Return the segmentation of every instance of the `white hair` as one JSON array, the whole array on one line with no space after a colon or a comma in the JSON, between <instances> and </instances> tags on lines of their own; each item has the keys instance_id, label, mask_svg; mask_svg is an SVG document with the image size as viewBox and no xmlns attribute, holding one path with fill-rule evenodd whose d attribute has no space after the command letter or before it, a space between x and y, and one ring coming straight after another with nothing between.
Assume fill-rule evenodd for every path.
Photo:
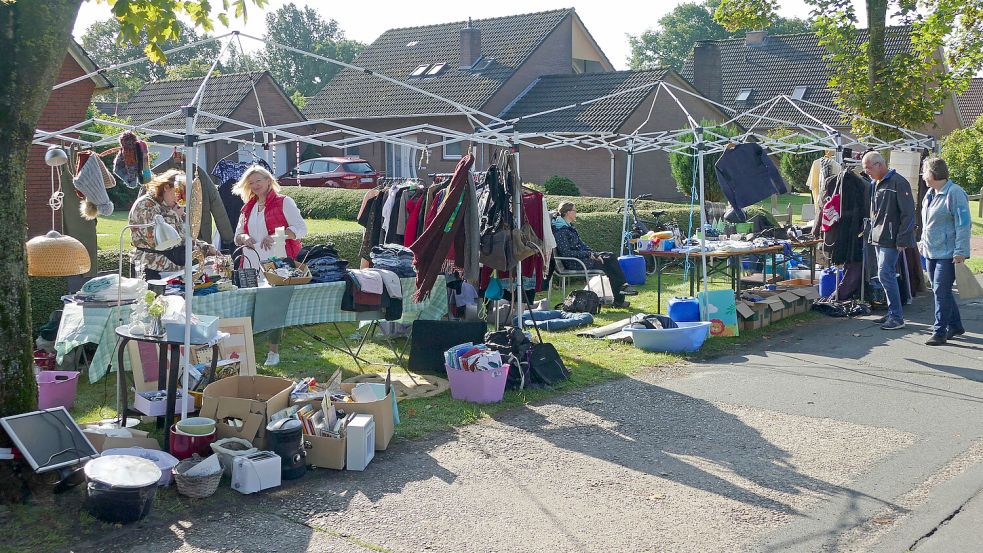
<instances>
[{"instance_id":1,"label":"white hair","mask_svg":"<svg viewBox=\"0 0 983 553\"><path fill-rule=\"evenodd\" d=\"M876 164L878 163L886 167L886 161L880 153L876 151L871 151L864 154L862 159L862 163L866 164L867 163Z\"/></svg>"}]
</instances>

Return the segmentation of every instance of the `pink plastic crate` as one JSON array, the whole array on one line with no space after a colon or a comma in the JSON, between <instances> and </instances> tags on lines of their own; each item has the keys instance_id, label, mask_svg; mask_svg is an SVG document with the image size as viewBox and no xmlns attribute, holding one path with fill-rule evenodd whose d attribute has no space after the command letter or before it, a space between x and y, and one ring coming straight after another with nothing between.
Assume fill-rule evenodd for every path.
<instances>
[{"instance_id":1,"label":"pink plastic crate","mask_svg":"<svg viewBox=\"0 0 983 553\"><path fill-rule=\"evenodd\" d=\"M509 365L505 364L500 369L484 371L469 371L447 368L447 372L452 398L477 403L493 403L500 402L503 398L509 369Z\"/></svg>"},{"instance_id":2,"label":"pink plastic crate","mask_svg":"<svg viewBox=\"0 0 983 553\"><path fill-rule=\"evenodd\" d=\"M79 372L75 371L42 371L35 377L38 385L38 409L45 409L60 406L71 409L76 397Z\"/></svg>"}]
</instances>

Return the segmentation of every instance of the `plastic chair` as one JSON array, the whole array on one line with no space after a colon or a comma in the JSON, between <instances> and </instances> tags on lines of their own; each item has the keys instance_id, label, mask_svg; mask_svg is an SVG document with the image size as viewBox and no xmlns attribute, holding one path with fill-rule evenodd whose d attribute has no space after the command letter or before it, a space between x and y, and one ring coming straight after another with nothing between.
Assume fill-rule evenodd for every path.
<instances>
[{"instance_id":1,"label":"plastic chair","mask_svg":"<svg viewBox=\"0 0 983 553\"><path fill-rule=\"evenodd\" d=\"M816 215L815 204L803 204L801 207L801 219L805 222L810 222L814 220Z\"/></svg>"},{"instance_id":2,"label":"plastic chair","mask_svg":"<svg viewBox=\"0 0 983 553\"><path fill-rule=\"evenodd\" d=\"M563 296L565 298L567 294L566 289L568 279L583 278L586 286L592 276L604 276L605 272L601 269L588 269L583 261L577 258L556 256L554 251L555 268L551 279L549 280L547 294L548 303L552 304L552 285L553 279L559 277ZM568 262L577 264L581 267L577 269L569 269L564 266L564 262ZM604 285L602 278L602 288ZM613 298L613 290L611 296Z\"/></svg>"}]
</instances>

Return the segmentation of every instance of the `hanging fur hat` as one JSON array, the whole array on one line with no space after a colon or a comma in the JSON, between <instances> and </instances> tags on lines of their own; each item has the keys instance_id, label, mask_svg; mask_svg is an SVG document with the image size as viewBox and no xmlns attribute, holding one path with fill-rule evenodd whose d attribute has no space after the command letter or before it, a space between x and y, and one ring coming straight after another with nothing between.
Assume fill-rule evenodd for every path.
<instances>
[{"instance_id":1,"label":"hanging fur hat","mask_svg":"<svg viewBox=\"0 0 983 553\"><path fill-rule=\"evenodd\" d=\"M107 216L113 214L114 206L106 191L106 183L104 175L108 172L99 157L92 154L85 162L80 172L74 180L74 185L76 189L84 198L80 205L80 212L85 219L92 220L99 215Z\"/></svg>"}]
</instances>

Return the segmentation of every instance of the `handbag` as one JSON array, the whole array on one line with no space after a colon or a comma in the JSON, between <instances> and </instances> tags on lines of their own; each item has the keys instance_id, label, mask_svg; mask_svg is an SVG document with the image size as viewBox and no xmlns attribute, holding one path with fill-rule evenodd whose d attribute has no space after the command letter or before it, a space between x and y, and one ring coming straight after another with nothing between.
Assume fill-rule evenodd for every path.
<instances>
[{"instance_id":1,"label":"handbag","mask_svg":"<svg viewBox=\"0 0 983 553\"><path fill-rule=\"evenodd\" d=\"M570 292L561 304L557 304L556 309L571 313L582 313L599 314L601 302L597 294L589 290L575 290Z\"/></svg>"},{"instance_id":2,"label":"handbag","mask_svg":"<svg viewBox=\"0 0 983 553\"><path fill-rule=\"evenodd\" d=\"M536 343L530 348L529 359L529 368L531 377L536 381L549 386L553 385L569 378L571 372L566 367L555 347L549 343Z\"/></svg>"},{"instance_id":3,"label":"handbag","mask_svg":"<svg viewBox=\"0 0 983 553\"><path fill-rule=\"evenodd\" d=\"M824 203L822 212L821 229L824 232L828 231L841 219L841 194L845 172L841 172L837 179L837 185L836 189L829 199Z\"/></svg>"},{"instance_id":4,"label":"handbag","mask_svg":"<svg viewBox=\"0 0 983 553\"><path fill-rule=\"evenodd\" d=\"M514 262L518 263L529 257L540 253L543 247L543 243L535 233L534 229L527 219L524 221L521 227L518 231L513 230L512 239L514 258ZM526 218L523 211L523 218Z\"/></svg>"},{"instance_id":5,"label":"handbag","mask_svg":"<svg viewBox=\"0 0 983 553\"><path fill-rule=\"evenodd\" d=\"M496 277L492 277L489 281L488 285L484 293L484 298L490 300L501 300L504 295L504 290L499 279Z\"/></svg>"},{"instance_id":6,"label":"handbag","mask_svg":"<svg viewBox=\"0 0 983 553\"><path fill-rule=\"evenodd\" d=\"M245 263L249 256L240 255L239 268L235 269L232 274L233 284L240 288L254 288L258 287L258 281L259 269L255 267L245 267ZM234 251L232 255L234 260L237 253L248 246L242 246ZM250 259L249 264L253 265Z\"/></svg>"},{"instance_id":7,"label":"handbag","mask_svg":"<svg viewBox=\"0 0 983 553\"><path fill-rule=\"evenodd\" d=\"M479 260L481 264L496 270L503 271L507 271L514 267L515 263L510 263L510 258L512 254L512 238L511 231L507 228L499 228L499 229L487 232L481 236L480 241Z\"/></svg>"}]
</instances>

